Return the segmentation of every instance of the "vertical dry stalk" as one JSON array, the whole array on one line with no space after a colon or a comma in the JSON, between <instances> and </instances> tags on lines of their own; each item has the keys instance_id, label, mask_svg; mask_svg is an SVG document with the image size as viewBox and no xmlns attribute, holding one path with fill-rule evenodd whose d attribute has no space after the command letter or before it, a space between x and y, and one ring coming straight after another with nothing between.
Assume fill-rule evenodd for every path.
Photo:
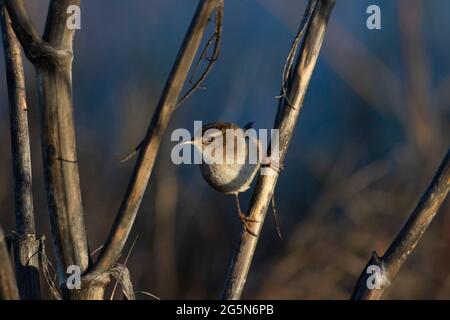
<instances>
[{"instance_id":1,"label":"vertical dry stalk","mask_svg":"<svg viewBox=\"0 0 450 320\"><path fill-rule=\"evenodd\" d=\"M218 13L223 9L223 0L201 0L183 42L156 109L141 147L135 168L122 203L104 247L99 258L93 268L91 272L104 272L115 264L122 251L138 211L143 196L148 183L162 138L166 130L173 112L176 108L180 94L197 51L212 12L216 9Z\"/></svg>"},{"instance_id":2,"label":"vertical dry stalk","mask_svg":"<svg viewBox=\"0 0 450 320\"><path fill-rule=\"evenodd\" d=\"M72 47L74 31L67 27L67 8L71 5L80 5L80 0L51 0L43 38L38 35L26 11L22 0L4 0L12 21L12 25L28 59L33 63L36 69L39 88L39 100L41 115L41 136L47 197L60 285L63 290L66 277L65 271L68 265L78 265L84 273L90 265L80 188L73 114L71 69L73 57ZM201 0L178 55L146 135L127 191L109 236L97 262L83 277L83 290L71 292L71 297L75 299L98 299L102 297L110 275L123 277L128 289L129 277L124 277L126 271L117 272L115 265L127 239L150 177L161 140L179 100L179 96L213 10L217 11L217 28L221 28L220 23L223 12L223 0ZM216 44L214 48L214 60L217 56L220 34L216 34ZM213 62L210 63L198 82L201 82L209 71Z\"/></svg>"},{"instance_id":3,"label":"vertical dry stalk","mask_svg":"<svg viewBox=\"0 0 450 320\"><path fill-rule=\"evenodd\" d=\"M20 45L14 33L9 16L2 1L0 1L0 16L5 56L6 74L8 90L11 128L11 138L13 165L15 203L16 231L14 239L14 248L17 279L21 299L40 299L38 255L36 253L39 249L39 243L36 239L32 190L32 175L29 133L28 129L27 108L24 73Z\"/></svg>"},{"instance_id":4,"label":"vertical dry stalk","mask_svg":"<svg viewBox=\"0 0 450 320\"><path fill-rule=\"evenodd\" d=\"M0 226L0 300L19 300L19 292L17 286L13 269L10 262L8 249L6 243L2 228Z\"/></svg>"},{"instance_id":5,"label":"vertical dry stalk","mask_svg":"<svg viewBox=\"0 0 450 320\"><path fill-rule=\"evenodd\" d=\"M391 244L387 250L383 257L379 257L375 252L362 272L359 278L351 298L359 300L373 300L380 299L384 291L390 284L406 260L415 248L444 201L450 189L450 149L446 155L435 175L430 185L425 192L403 228ZM377 266L381 273L377 279L380 289L376 289L370 290L367 284L370 274L366 273L369 266Z\"/></svg>"},{"instance_id":6,"label":"vertical dry stalk","mask_svg":"<svg viewBox=\"0 0 450 320\"><path fill-rule=\"evenodd\" d=\"M308 21L304 38L298 58L292 71L287 73L287 91L283 89L285 95L275 123L275 129L279 129L280 153L280 166L284 161L288 146L292 136L317 59L323 42L328 21L335 2L334 0L310 0L306 14ZM254 237L244 230L233 258L223 294L223 299L240 299L259 237ZM255 224L256 234L260 234L261 230L269 204L273 196L278 177L278 173L271 175L259 176L251 201L249 214L250 218L261 221ZM289 55L287 66L294 57Z\"/></svg>"},{"instance_id":7,"label":"vertical dry stalk","mask_svg":"<svg viewBox=\"0 0 450 320\"><path fill-rule=\"evenodd\" d=\"M28 59L34 64L37 73L39 101L41 116L41 135L44 169L49 212L52 229L53 240L57 261L57 268L60 285L64 285L66 278L65 269L70 265L78 265L82 271L87 269L89 261L88 247L84 223L82 202L80 188L73 114L71 69L73 57L72 52L72 43L75 30L69 29L66 25L68 16L67 9L70 5L80 5L80 0L54 0L50 1L45 30L42 39L37 33L26 11L22 0L4 0L11 18L13 27Z\"/></svg>"}]
</instances>

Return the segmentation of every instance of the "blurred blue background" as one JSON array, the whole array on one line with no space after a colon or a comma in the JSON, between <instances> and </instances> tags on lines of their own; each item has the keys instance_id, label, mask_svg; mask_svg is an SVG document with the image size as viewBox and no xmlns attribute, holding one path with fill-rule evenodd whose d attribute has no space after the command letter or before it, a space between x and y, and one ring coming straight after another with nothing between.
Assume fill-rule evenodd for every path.
<instances>
[{"instance_id":1,"label":"blurred blue background","mask_svg":"<svg viewBox=\"0 0 450 320\"><path fill-rule=\"evenodd\" d=\"M443 0L370 0L337 0L325 40L276 191L278 211L285 240L277 239L272 216L268 216L248 281L246 298L347 298L373 249L381 254L399 230L425 188L450 144L450 2ZM73 88L82 190L89 241L92 251L103 243L118 209L135 160L121 165L120 160L141 141L197 4L195 0L112 0L108 1L82 1L82 29L76 32L73 74ZM163 298L217 298L220 294L240 227L231 198L209 189L195 166L175 166L170 161L170 149L174 145L167 134L129 242L139 235L128 263L135 287ZM275 116L283 66L307 1L285 0L225 0L223 39L219 59L204 84L208 90L198 90L174 115L168 131L182 127L192 131L194 119L205 123L220 120L242 124L255 120L255 128L271 128ZM450 298L450 211L447 203L387 294L387 298ZM5 230L13 230L13 198L8 107L3 52L0 52L0 222ZM43 183L34 71L28 61L26 67L29 102L36 214L39 234L50 236ZM39 30L43 29L48 1L27 1L28 9ZM366 8L373 3L381 8L382 30L368 30ZM251 194L250 190L241 199L245 209ZM207 35L214 31L211 23Z\"/></svg>"}]
</instances>

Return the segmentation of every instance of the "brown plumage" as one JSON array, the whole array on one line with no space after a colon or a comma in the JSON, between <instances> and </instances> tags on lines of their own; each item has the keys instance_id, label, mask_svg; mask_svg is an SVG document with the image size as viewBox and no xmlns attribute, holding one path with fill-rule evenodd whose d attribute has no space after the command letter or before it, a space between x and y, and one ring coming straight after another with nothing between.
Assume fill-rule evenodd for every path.
<instances>
[{"instance_id":1,"label":"brown plumage","mask_svg":"<svg viewBox=\"0 0 450 320\"><path fill-rule=\"evenodd\" d=\"M235 196L238 213L246 231L256 236L249 227L248 222L257 222L250 219L242 212L239 202L238 194L249 189L261 165L260 156L261 146L257 137L246 137L242 135L250 128L250 124L242 128L232 123L211 123L202 127L201 132L201 137L198 133L191 142L202 154L203 160L200 169L203 177L208 184L215 190L225 194L231 194ZM227 133L235 132L235 136L228 136L228 142L233 141L233 149L230 145L227 149ZM251 159L250 154L251 147L257 152L256 157ZM222 162L218 163L214 163L214 159L220 159L218 152L222 152ZM232 157L228 154L232 150ZM220 138L222 141L222 146L220 146Z\"/></svg>"}]
</instances>

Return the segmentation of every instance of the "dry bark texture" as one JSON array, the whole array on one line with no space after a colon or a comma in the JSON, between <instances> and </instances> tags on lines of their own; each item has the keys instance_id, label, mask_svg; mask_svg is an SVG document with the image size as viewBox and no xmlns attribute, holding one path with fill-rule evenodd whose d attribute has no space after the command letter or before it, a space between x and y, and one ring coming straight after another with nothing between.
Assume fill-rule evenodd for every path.
<instances>
[{"instance_id":1,"label":"dry bark texture","mask_svg":"<svg viewBox=\"0 0 450 320\"><path fill-rule=\"evenodd\" d=\"M325 36L328 20L335 3L335 0L321 0L317 1L311 0L307 7L304 20L297 36L294 41L293 48L288 58L287 65L283 78L282 100L275 123L275 129L279 129L279 166L282 167L287 151L308 87ZM231 263L229 274L226 281L223 298L235 300L240 298L244 287L259 237L255 237L244 230ZM254 232L259 235L271 200L273 196L279 173L275 171L273 175L261 175L258 179L256 187L251 200L249 214L250 218L259 222L254 224ZM296 47L300 40L304 28L305 33L303 41L298 57L292 70L289 70L295 56Z\"/></svg>"}]
</instances>

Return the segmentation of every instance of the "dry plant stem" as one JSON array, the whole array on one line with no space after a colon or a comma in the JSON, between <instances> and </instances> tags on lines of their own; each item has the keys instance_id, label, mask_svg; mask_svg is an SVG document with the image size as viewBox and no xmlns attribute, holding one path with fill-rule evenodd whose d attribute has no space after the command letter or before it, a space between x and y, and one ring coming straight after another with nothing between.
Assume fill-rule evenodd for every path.
<instances>
[{"instance_id":1,"label":"dry plant stem","mask_svg":"<svg viewBox=\"0 0 450 320\"><path fill-rule=\"evenodd\" d=\"M66 27L67 15L66 11L69 5L80 5L80 0L54 0L50 1L48 13L43 39L38 36L24 8L22 0L5 0L12 22L13 27L24 49L25 54L35 66L37 72L39 101L41 116L41 136L47 198L53 237L53 242L57 260L57 269L60 285L65 283L67 265L78 265L82 271L87 269L89 262L88 246L86 237L80 188L73 114L71 69L72 65L72 43L75 30L71 30Z\"/></svg>"},{"instance_id":2,"label":"dry plant stem","mask_svg":"<svg viewBox=\"0 0 450 320\"><path fill-rule=\"evenodd\" d=\"M284 101L275 125L280 131L279 139L280 143L280 165L283 164L286 154L298 117L319 53L324 38L328 20L334 6L335 0L321 0L316 2L305 33L303 44L291 75L286 93L287 97ZM247 232L243 232L232 260L223 295L223 299L240 299L259 237L254 237ZM252 224L257 235L260 234L267 210L273 195L278 176L277 172L273 171L273 175L261 175L258 179L256 187L251 200L249 214L250 218L261 222Z\"/></svg>"},{"instance_id":3,"label":"dry plant stem","mask_svg":"<svg viewBox=\"0 0 450 320\"><path fill-rule=\"evenodd\" d=\"M71 54L67 51L57 49L41 38L34 27L26 11L23 0L3 0L14 23L13 25L15 33L19 39L24 49L25 54L29 60L33 63L41 61L45 62L48 59L57 59ZM71 1L62 0L59 8L64 9L63 4L67 9L67 5ZM58 13L61 16L66 12L64 10ZM65 22L65 17L64 19L60 22Z\"/></svg>"},{"instance_id":4,"label":"dry plant stem","mask_svg":"<svg viewBox=\"0 0 450 320\"><path fill-rule=\"evenodd\" d=\"M176 107L177 108L181 106L197 89L201 88L201 85L211 71L215 62L216 62L219 56L220 51L220 47L222 36L222 23L224 11L224 7L223 0L220 0L216 8L215 25L215 31L213 36L209 39L202 52L192 73L191 83L202 61L203 60L207 60L208 64L200 76L195 82L189 90L182 97L179 101ZM207 57L207 52L213 42L214 42L211 59Z\"/></svg>"},{"instance_id":5,"label":"dry plant stem","mask_svg":"<svg viewBox=\"0 0 450 320\"><path fill-rule=\"evenodd\" d=\"M208 23L209 18L214 10L220 4L222 4L222 0L201 0L185 37L154 114L145 137L129 184L126 193L107 240L99 258L93 268L93 272L103 272L115 264L122 251L134 221L150 177L159 147L164 133L177 103L180 94Z\"/></svg>"},{"instance_id":6,"label":"dry plant stem","mask_svg":"<svg viewBox=\"0 0 450 320\"><path fill-rule=\"evenodd\" d=\"M0 16L5 56L6 72L9 98L11 130L15 203L16 231L14 238L15 266L21 299L40 299L39 275L39 264L37 252L39 248L39 243L36 239L32 190L32 179L30 145L29 137L24 73L20 45L14 34L8 14L2 1L0 1Z\"/></svg>"},{"instance_id":7,"label":"dry plant stem","mask_svg":"<svg viewBox=\"0 0 450 320\"><path fill-rule=\"evenodd\" d=\"M351 298L358 300L375 300L380 299L384 291L391 283L406 260L413 251L444 201L450 189L450 150L449 150L436 173L430 185L422 196L419 202L407 221L405 225L389 247L383 257L379 258L375 252L358 279L355 289ZM379 267L381 271L381 285L380 289L369 290L367 286L367 280L370 275L366 271L369 265L375 265Z\"/></svg>"},{"instance_id":8,"label":"dry plant stem","mask_svg":"<svg viewBox=\"0 0 450 320\"><path fill-rule=\"evenodd\" d=\"M6 243L4 234L2 229L0 226L0 300L19 300L19 293L16 282L15 276L10 262L8 249Z\"/></svg>"}]
</instances>

